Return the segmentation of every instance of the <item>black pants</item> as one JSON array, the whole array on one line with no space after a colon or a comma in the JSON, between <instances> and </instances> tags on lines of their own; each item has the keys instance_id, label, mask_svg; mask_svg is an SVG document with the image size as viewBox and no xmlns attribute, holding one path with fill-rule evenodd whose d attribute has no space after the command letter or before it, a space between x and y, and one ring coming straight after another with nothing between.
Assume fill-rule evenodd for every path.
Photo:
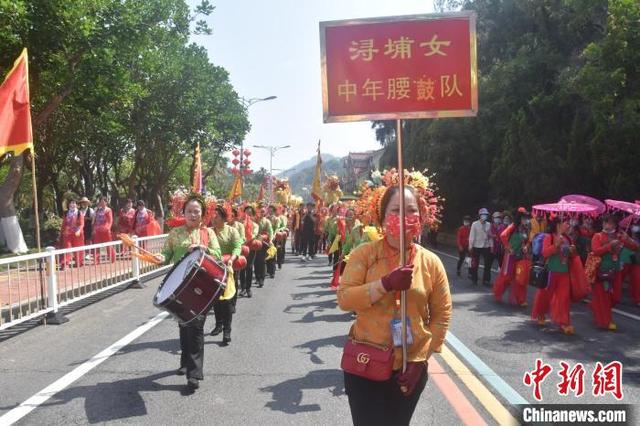
<instances>
[{"instance_id":1,"label":"black pants","mask_svg":"<svg viewBox=\"0 0 640 426\"><path fill-rule=\"evenodd\" d=\"M283 263L284 263L286 251L286 240L284 240L284 241L276 243L277 251L276 263L278 264L278 268L280 269L281 268Z\"/></svg>"},{"instance_id":2,"label":"black pants","mask_svg":"<svg viewBox=\"0 0 640 426\"><path fill-rule=\"evenodd\" d=\"M302 240L301 247L301 255L306 256L311 256L315 255L315 249L314 245L315 239L315 235L308 233L303 233L301 240Z\"/></svg>"},{"instance_id":3,"label":"black pants","mask_svg":"<svg viewBox=\"0 0 640 426\"><path fill-rule=\"evenodd\" d=\"M240 277L242 271L234 271L234 282L236 290L236 291L232 299L230 299L231 304L235 309L237 301L238 295L240 291L240 283L239 285Z\"/></svg>"},{"instance_id":4,"label":"black pants","mask_svg":"<svg viewBox=\"0 0 640 426\"><path fill-rule=\"evenodd\" d=\"M253 265L256 254L255 250L250 250L250 251L247 257L247 266L241 271L240 276L241 286L243 290L247 290L251 288L253 277Z\"/></svg>"},{"instance_id":5,"label":"black pants","mask_svg":"<svg viewBox=\"0 0 640 426\"><path fill-rule=\"evenodd\" d=\"M232 317L233 315L231 310L232 300L216 300L213 307L216 323L216 328L218 325L222 326L224 332L231 332Z\"/></svg>"},{"instance_id":6,"label":"black pants","mask_svg":"<svg viewBox=\"0 0 640 426\"><path fill-rule=\"evenodd\" d=\"M484 272L483 273L483 283L487 284L491 282L491 266L493 262L493 257L490 248L473 248L473 257L474 259L472 263L476 267L472 267L470 271L471 273L471 278L474 283L477 283L478 279L478 274L479 258L482 257L483 259Z\"/></svg>"},{"instance_id":7,"label":"black pants","mask_svg":"<svg viewBox=\"0 0 640 426\"><path fill-rule=\"evenodd\" d=\"M463 263L468 254L468 248L464 248L461 252L459 249L458 253L459 255L457 265L457 271L459 272L461 269Z\"/></svg>"},{"instance_id":8,"label":"black pants","mask_svg":"<svg viewBox=\"0 0 640 426\"><path fill-rule=\"evenodd\" d=\"M352 418L354 426L400 426L409 425L410 421L427 381L426 371L419 381L413 393L407 397L402 394L397 383L394 378L383 382L377 382L362 378L345 372L344 377L345 390L348 397Z\"/></svg>"},{"instance_id":9,"label":"black pants","mask_svg":"<svg viewBox=\"0 0 640 426\"><path fill-rule=\"evenodd\" d=\"M266 266L266 248L263 243L263 249L256 251L255 258L253 264L254 274L257 282L263 282L266 274L265 272Z\"/></svg>"},{"instance_id":10,"label":"black pants","mask_svg":"<svg viewBox=\"0 0 640 426\"><path fill-rule=\"evenodd\" d=\"M302 242L303 238L302 235L302 231L298 230L299 231L295 231L294 238L294 244L292 244L292 253L299 254L303 253L302 252Z\"/></svg>"},{"instance_id":11,"label":"black pants","mask_svg":"<svg viewBox=\"0 0 640 426\"><path fill-rule=\"evenodd\" d=\"M268 275L272 277L276 276L275 275L276 265L276 256L274 256L274 257L268 260L266 260L266 270Z\"/></svg>"},{"instance_id":12,"label":"black pants","mask_svg":"<svg viewBox=\"0 0 640 426\"><path fill-rule=\"evenodd\" d=\"M179 325L181 353L180 368L186 368L187 378L195 378L201 380L203 379L204 338L204 327L206 315L196 318L187 324L183 325Z\"/></svg>"}]
</instances>

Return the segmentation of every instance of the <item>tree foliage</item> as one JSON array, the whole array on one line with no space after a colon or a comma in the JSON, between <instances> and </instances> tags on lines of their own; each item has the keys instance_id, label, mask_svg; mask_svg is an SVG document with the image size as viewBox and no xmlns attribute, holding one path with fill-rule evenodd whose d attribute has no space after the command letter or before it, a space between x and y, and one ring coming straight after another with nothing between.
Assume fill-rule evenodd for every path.
<instances>
[{"instance_id":1,"label":"tree foliage","mask_svg":"<svg viewBox=\"0 0 640 426\"><path fill-rule=\"evenodd\" d=\"M416 168L427 167L437 174L438 183L446 199L446 222L456 225L463 214L471 214L484 205L496 209L554 201L566 193L585 193L604 198L637 199L638 194L640 142L640 4L635 0L569 0L547 1L475 0L465 2L464 8L477 11L479 87L479 115L475 118L407 121L405 125L405 163ZM376 122L374 127L382 146L389 146L384 158L387 163L395 162L394 123Z\"/></svg>"},{"instance_id":2,"label":"tree foliage","mask_svg":"<svg viewBox=\"0 0 640 426\"><path fill-rule=\"evenodd\" d=\"M189 167L195 145L199 143L203 152L212 154L206 158L221 158L221 153L240 143L249 128L246 112L231 84L226 70L211 63L205 49L189 42L190 33L211 34L204 18L215 10L209 1L203 1L192 12L184 0L76 0L0 0L0 63L5 73L24 46L28 48L30 57L30 84L40 200L46 210L60 212L64 196L69 192L94 198L99 194L111 196L113 205L126 197L146 199L155 209L166 201L167 192L176 184L189 185ZM29 211L31 199L23 184L16 195L19 209ZM6 174L10 164L6 158L2 164Z\"/></svg>"}]
</instances>

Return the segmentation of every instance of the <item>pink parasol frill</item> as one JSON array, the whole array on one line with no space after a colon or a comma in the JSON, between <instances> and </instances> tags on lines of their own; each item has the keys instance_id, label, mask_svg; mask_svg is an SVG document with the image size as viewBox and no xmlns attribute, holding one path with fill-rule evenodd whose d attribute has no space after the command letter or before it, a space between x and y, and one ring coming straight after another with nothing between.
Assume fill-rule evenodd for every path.
<instances>
[{"instance_id":1,"label":"pink parasol frill","mask_svg":"<svg viewBox=\"0 0 640 426\"><path fill-rule=\"evenodd\" d=\"M534 214L538 212L551 213L563 213L571 215L585 214L592 216L597 216L598 207L587 204L575 202L567 202L562 200L556 203L543 204L535 205L532 207Z\"/></svg>"},{"instance_id":2,"label":"pink parasol frill","mask_svg":"<svg viewBox=\"0 0 640 426\"><path fill-rule=\"evenodd\" d=\"M595 198L589 196L578 194L571 194L561 197L560 201L580 203L594 206L598 208L597 213L598 215L603 214L606 210L606 205L601 201Z\"/></svg>"}]
</instances>

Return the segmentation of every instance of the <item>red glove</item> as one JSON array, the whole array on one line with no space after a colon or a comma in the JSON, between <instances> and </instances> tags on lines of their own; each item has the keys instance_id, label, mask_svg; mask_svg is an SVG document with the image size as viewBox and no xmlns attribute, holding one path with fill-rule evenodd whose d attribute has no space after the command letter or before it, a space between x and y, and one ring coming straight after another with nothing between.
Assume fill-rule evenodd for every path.
<instances>
[{"instance_id":1,"label":"red glove","mask_svg":"<svg viewBox=\"0 0 640 426\"><path fill-rule=\"evenodd\" d=\"M385 276L381 277L381 282L383 286L387 292L394 291L400 291L409 289L411 285L413 265L404 265L406 266L398 267Z\"/></svg>"},{"instance_id":2,"label":"red glove","mask_svg":"<svg viewBox=\"0 0 640 426\"><path fill-rule=\"evenodd\" d=\"M398 384L403 395L408 396L412 394L422 375L424 373L427 371L427 364L424 362L407 362L407 368L405 373L398 373L395 375L395 379Z\"/></svg>"}]
</instances>

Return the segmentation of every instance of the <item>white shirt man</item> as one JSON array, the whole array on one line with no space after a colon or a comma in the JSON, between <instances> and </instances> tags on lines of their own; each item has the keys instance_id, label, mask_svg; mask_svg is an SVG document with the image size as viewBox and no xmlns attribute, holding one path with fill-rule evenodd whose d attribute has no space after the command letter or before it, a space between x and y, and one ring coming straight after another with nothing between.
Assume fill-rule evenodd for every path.
<instances>
[{"instance_id":1,"label":"white shirt man","mask_svg":"<svg viewBox=\"0 0 640 426\"><path fill-rule=\"evenodd\" d=\"M470 230L469 241L469 249L470 251L475 248L491 248L493 243L490 233L491 224L488 221L489 214L488 210L483 208L479 212L480 219L473 222Z\"/></svg>"}]
</instances>

